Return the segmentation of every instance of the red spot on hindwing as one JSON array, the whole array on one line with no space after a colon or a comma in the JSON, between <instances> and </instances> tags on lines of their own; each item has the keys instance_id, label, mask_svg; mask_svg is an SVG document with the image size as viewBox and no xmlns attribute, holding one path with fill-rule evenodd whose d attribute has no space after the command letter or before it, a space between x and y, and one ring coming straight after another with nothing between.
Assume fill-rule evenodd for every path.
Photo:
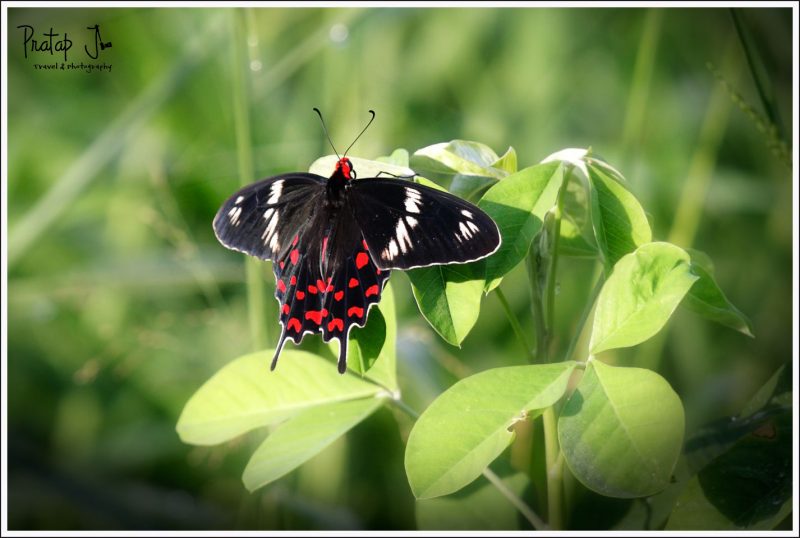
<instances>
[{"instance_id":1,"label":"red spot on hindwing","mask_svg":"<svg viewBox=\"0 0 800 538\"><path fill-rule=\"evenodd\" d=\"M295 275L292 275L290 279L290 285L295 285L297 281L297 279Z\"/></svg>"},{"instance_id":2,"label":"red spot on hindwing","mask_svg":"<svg viewBox=\"0 0 800 538\"><path fill-rule=\"evenodd\" d=\"M328 309L323 309L320 311L316 311L310 310L305 313L305 319L313 321L316 325L321 325L322 319L328 315Z\"/></svg>"},{"instance_id":3,"label":"red spot on hindwing","mask_svg":"<svg viewBox=\"0 0 800 538\"><path fill-rule=\"evenodd\" d=\"M299 252L297 249L293 249L290 254L290 258L293 265L296 265L299 257Z\"/></svg>"},{"instance_id":4,"label":"red spot on hindwing","mask_svg":"<svg viewBox=\"0 0 800 538\"><path fill-rule=\"evenodd\" d=\"M359 286L359 283L357 279L355 278L351 278L348 284L349 289L350 288L353 288Z\"/></svg>"},{"instance_id":5,"label":"red spot on hindwing","mask_svg":"<svg viewBox=\"0 0 800 538\"><path fill-rule=\"evenodd\" d=\"M299 237L300 236L296 235L293 240L292 245L293 246L294 246L298 243L299 239Z\"/></svg>"},{"instance_id":6,"label":"red spot on hindwing","mask_svg":"<svg viewBox=\"0 0 800 538\"><path fill-rule=\"evenodd\" d=\"M280 269L283 269L285 265L285 262L284 261L280 261L279 264Z\"/></svg>"},{"instance_id":7,"label":"red spot on hindwing","mask_svg":"<svg viewBox=\"0 0 800 538\"><path fill-rule=\"evenodd\" d=\"M317 288L321 291L325 291L326 289L326 283L322 280L317 280Z\"/></svg>"},{"instance_id":8,"label":"red spot on hindwing","mask_svg":"<svg viewBox=\"0 0 800 538\"><path fill-rule=\"evenodd\" d=\"M368 247L366 241L362 239L362 244L365 250L368 250Z\"/></svg>"},{"instance_id":9,"label":"red spot on hindwing","mask_svg":"<svg viewBox=\"0 0 800 538\"><path fill-rule=\"evenodd\" d=\"M302 326L300 320L297 318L290 318L287 324L287 330L291 330L294 329L298 334L301 330Z\"/></svg>"},{"instance_id":10,"label":"red spot on hindwing","mask_svg":"<svg viewBox=\"0 0 800 538\"><path fill-rule=\"evenodd\" d=\"M328 238L326 235L323 239L322 250L322 258L324 259L327 248Z\"/></svg>"},{"instance_id":11,"label":"red spot on hindwing","mask_svg":"<svg viewBox=\"0 0 800 538\"><path fill-rule=\"evenodd\" d=\"M297 291L296 294L296 298L299 300L303 300L305 297L305 292L301 291Z\"/></svg>"},{"instance_id":12,"label":"red spot on hindwing","mask_svg":"<svg viewBox=\"0 0 800 538\"><path fill-rule=\"evenodd\" d=\"M317 294L318 290L316 286L312 285L309 285L308 288L307 287L309 293L313 294Z\"/></svg>"},{"instance_id":13,"label":"red spot on hindwing","mask_svg":"<svg viewBox=\"0 0 800 538\"><path fill-rule=\"evenodd\" d=\"M280 279L278 279L276 285L277 285L277 289L281 292L285 292L286 290L286 286L284 282Z\"/></svg>"},{"instance_id":14,"label":"red spot on hindwing","mask_svg":"<svg viewBox=\"0 0 800 538\"><path fill-rule=\"evenodd\" d=\"M354 306L349 308L347 313L349 317L351 317L355 316L360 318L363 317L364 311L364 309L360 307Z\"/></svg>"},{"instance_id":15,"label":"red spot on hindwing","mask_svg":"<svg viewBox=\"0 0 800 538\"><path fill-rule=\"evenodd\" d=\"M333 318L328 324L328 331L333 331L338 328L339 331L343 331L344 327L343 319L339 318Z\"/></svg>"},{"instance_id":16,"label":"red spot on hindwing","mask_svg":"<svg viewBox=\"0 0 800 538\"><path fill-rule=\"evenodd\" d=\"M344 292L340 290L341 291L337 291L334 295L334 299L337 301L339 301L343 298Z\"/></svg>"},{"instance_id":17,"label":"red spot on hindwing","mask_svg":"<svg viewBox=\"0 0 800 538\"><path fill-rule=\"evenodd\" d=\"M368 255L364 252L359 252L356 257L356 258L355 262L358 269L360 269L366 265L368 264L369 259Z\"/></svg>"},{"instance_id":18,"label":"red spot on hindwing","mask_svg":"<svg viewBox=\"0 0 800 538\"><path fill-rule=\"evenodd\" d=\"M366 297L370 297L372 295L378 295L379 293L379 289L377 285L372 285L366 290L365 295Z\"/></svg>"},{"instance_id":19,"label":"red spot on hindwing","mask_svg":"<svg viewBox=\"0 0 800 538\"><path fill-rule=\"evenodd\" d=\"M284 303L282 306L282 310L283 314L289 314L290 310L290 308L288 304Z\"/></svg>"}]
</instances>

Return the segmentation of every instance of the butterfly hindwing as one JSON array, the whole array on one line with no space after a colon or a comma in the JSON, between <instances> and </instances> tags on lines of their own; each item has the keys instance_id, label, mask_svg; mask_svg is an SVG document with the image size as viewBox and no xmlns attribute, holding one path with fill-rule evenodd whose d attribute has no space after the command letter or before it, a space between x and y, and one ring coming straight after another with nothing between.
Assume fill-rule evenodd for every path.
<instances>
[{"instance_id":1,"label":"butterfly hindwing","mask_svg":"<svg viewBox=\"0 0 800 538\"><path fill-rule=\"evenodd\" d=\"M493 220L484 212L474 205L446 192L408 181L393 179L369 178L355 181L351 187L350 202L354 216L369 246L369 250L378 267L388 269L407 269L439 264L462 263L478 260L496 251L500 244L499 230Z\"/></svg>"},{"instance_id":2,"label":"butterfly hindwing","mask_svg":"<svg viewBox=\"0 0 800 538\"><path fill-rule=\"evenodd\" d=\"M266 260L275 260L284 256L289 250L289 241L298 235L308 223L324 195L326 178L313 174L294 173L271 177L245 187L233 194L222 206L215 217L213 227L216 235L220 242L227 247Z\"/></svg>"},{"instance_id":3,"label":"butterfly hindwing","mask_svg":"<svg viewBox=\"0 0 800 538\"><path fill-rule=\"evenodd\" d=\"M273 265L276 281L276 297L280 304L280 321L282 330L271 368L275 367L286 338L291 338L297 345L306 333L322 332L323 341L327 342L335 338L339 340L340 348L338 367L341 374L346 370L347 340L351 326L364 327L370 306L379 302L383 288L391 271L378 269L369 255L364 241L360 234L351 236L351 247L346 250L346 257L336 257L336 263L329 265L327 273L322 273L320 260L328 246L328 236L323 236L321 241L314 241L317 232L321 228L312 224L305 235L297 237L286 255ZM343 239L332 241L339 245ZM319 254L313 249L320 249Z\"/></svg>"}]
</instances>

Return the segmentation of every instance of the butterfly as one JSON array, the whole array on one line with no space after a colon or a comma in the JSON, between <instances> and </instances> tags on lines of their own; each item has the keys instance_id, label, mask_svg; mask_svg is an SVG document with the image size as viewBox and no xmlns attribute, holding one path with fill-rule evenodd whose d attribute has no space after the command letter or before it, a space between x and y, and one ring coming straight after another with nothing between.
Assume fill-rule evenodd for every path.
<instances>
[{"instance_id":1,"label":"butterfly","mask_svg":"<svg viewBox=\"0 0 800 538\"><path fill-rule=\"evenodd\" d=\"M279 303L281 332L271 365L273 371L287 337L298 345L307 333L321 332L324 342L339 340L338 372L346 372L348 335L353 326L365 326L370 308L379 302L384 287L393 269L403 270L442 264L473 262L490 255L500 247L501 239L497 224L478 207L454 195L401 178L359 178L347 154L354 140L341 157L333 147L338 159L329 178L310 173L292 172L267 178L242 188L224 202L212 222L215 235L223 246L265 260L271 260L276 281L275 296ZM374 119L375 113L370 110L372 118L356 139L361 136ZM315 109L330 141L321 113Z\"/></svg>"}]
</instances>

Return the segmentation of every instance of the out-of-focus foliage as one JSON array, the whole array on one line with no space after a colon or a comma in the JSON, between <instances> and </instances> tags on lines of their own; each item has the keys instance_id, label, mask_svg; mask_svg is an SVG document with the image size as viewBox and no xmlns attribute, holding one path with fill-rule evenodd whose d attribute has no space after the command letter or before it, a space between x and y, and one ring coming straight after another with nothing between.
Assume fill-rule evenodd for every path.
<instances>
[{"instance_id":1,"label":"out-of-focus foliage","mask_svg":"<svg viewBox=\"0 0 800 538\"><path fill-rule=\"evenodd\" d=\"M299 468L251 495L242 485L242 470L264 436L249 434L213 448L183 445L173 428L185 403L204 381L232 359L251 352L242 256L220 247L210 225L218 206L239 184L232 77L235 43L244 42L250 64L248 95L255 178L302 169L330 150L311 107L321 108L339 150L359 131L371 107L378 118L351 153L370 159L402 146L412 150L453 139L480 140L499 154L513 145L517 166L486 163L501 172L525 168L564 147L590 147L622 171L647 214L653 237L707 253L714 262L714 279L750 321L754 340L681 308L663 335L640 347L606 352L606 362L658 369L684 402L687 439L717 418L736 414L774 372L791 359L791 170L778 142L791 143L791 11L752 8L737 14L760 58L759 69L751 69L729 9L127 9L16 9L9 9L8 46L8 511L10 529L211 528L414 528L418 519L402 462L410 421L383 408ZM526 362L498 301L484 297L480 316L459 349L446 344L419 315L407 277L397 272L392 279L398 318L397 359L404 398L418 411L467 373ZM102 54L110 73L36 71L22 52L22 24L77 36L96 23L113 46ZM568 342L593 284L592 264L578 257L560 260L555 342ZM619 500L601 500L573 482L571 528L599 528L614 525L631 507ZM520 265L500 284L524 327L531 327L525 271ZM277 337L277 306L267 301L268 337ZM753 73L768 80L775 102L761 98ZM320 338L306 338L302 349L322 352ZM265 262L262 270L271 291L272 273ZM754 113L777 123L772 131Z\"/></svg>"}]
</instances>

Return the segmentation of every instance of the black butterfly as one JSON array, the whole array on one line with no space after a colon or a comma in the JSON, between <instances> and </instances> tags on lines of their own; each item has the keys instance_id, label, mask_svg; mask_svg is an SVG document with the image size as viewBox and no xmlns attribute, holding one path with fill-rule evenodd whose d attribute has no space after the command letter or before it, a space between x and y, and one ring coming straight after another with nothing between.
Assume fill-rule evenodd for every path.
<instances>
[{"instance_id":1,"label":"black butterfly","mask_svg":"<svg viewBox=\"0 0 800 538\"><path fill-rule=\"evenodd\" d=\"M365 326L370 306L378 303L392 269L408 269L440 264L471 262L488 256L499 248L501 240L497 226L489 216L476 206L448 193L405 180L373 177L358 179L346 152L339 159L330 178L308 173L295 172L271 177L245 187L234 194L222 205L213 222L216 237L227 248L272 261L276 280L276 297L280 305L281 335L270 367L274 369L286 338L299 343L305 334L321 331L325 343L336 337L340 344L338 372L345 373L349 330L355 325Z\"/></svg>"}]
</instances>

